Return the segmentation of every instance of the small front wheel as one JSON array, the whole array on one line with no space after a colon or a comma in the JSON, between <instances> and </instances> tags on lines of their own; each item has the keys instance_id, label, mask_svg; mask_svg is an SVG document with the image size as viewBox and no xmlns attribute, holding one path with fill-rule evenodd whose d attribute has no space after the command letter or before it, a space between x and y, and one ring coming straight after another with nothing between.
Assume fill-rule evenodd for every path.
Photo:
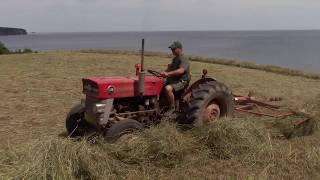
<instances>
[{"instance_id":1,"label":"small front wheel","mask_svg":"<svg viewBox=\"0 0 320 180\"><path fill-rule=\"evenodd\" d=\"M132 119L124 119L114 124L108 129L106 131L105 136L104 136L106 140L110 142L114 142L116 141L122 136L126 134L132 133L136 131L140 131L143 129L143 125L137 121Z\"/></svg>"},{"instance_id":2,"label":"small front wheel","mask_svg":"<svg viewBox=\"0 0 320 180\"><path fill-rule=\"evenodd\" d=\"M85 123L83 117L84 119L84 106L80 104L78 104L72 108L67 116L65 124L67 131L69 137L83 136L84 134L83 128Z\"/></svg>"}]
</instances>

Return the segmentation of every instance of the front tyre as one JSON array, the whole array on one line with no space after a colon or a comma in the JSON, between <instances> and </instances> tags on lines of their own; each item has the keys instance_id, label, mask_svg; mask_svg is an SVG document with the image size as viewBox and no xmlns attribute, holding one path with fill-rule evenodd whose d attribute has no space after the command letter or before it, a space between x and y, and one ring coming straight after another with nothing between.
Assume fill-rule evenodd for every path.
<instances>
[{"instance_id":1,"label":"front tyre","mask_svg":"<svg viewBox=\"0 0 320 180\"><path fill-rule=\"evenodd\" d=\"M78 104L73 107L68 114L65 123L66 129L69 137L83 136L85 134L84 129L86 124L84 120L84 114L85 108L82 104Z\"/></svg>"}]
</instances>

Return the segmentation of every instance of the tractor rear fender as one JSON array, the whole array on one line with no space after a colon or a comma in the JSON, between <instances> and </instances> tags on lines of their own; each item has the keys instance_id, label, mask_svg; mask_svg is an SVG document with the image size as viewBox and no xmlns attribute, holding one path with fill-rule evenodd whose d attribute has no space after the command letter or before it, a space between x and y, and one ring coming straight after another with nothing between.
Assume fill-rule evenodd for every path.
<instances>
[{"instance_id":1,"label":"tractor rear fender","mask_svg":"<svg viewBox=\"0 0 320 180\"><path fill-rule=\"evenodd\" d=\"M190 86L189 87L182 96L182 98L186 101L188 100L191 94L192 90L198 87L200 87L198 86L207 82L213 81L217 81L213 78L209 77L205 77L203 78L202 78L198 80L195 82Z\"/></svg>"}]
</instances>

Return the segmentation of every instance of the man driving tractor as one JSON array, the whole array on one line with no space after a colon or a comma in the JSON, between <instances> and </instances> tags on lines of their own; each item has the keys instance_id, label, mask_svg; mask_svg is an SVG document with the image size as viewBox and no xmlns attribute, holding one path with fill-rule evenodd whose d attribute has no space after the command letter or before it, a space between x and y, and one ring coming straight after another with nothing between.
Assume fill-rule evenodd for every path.
<instances>
[{"instance_id":1,"label":"man driving tractor","mask_svg":"<svg viewBox=\"0 0 320 180\"><path fill-rule=\"evenodd\" d=\"M174 41L169 47L171 50L174 57L172 60L171 64L169 64L167 69L163 72L162 71L161 75L166 78L165 86L165 90L167 97L167 101L169 105L169 109L168 114L173 113L175 110L175 101L174 92L176 92L180 91L184 89L188 86L190 79L190 70L189 59L183 55L183 47L180 41Z\"/></svg>"},{"instance_id":2,"label":"man driving tractor","mask_svg":"<svg viewBox=\"0 0 320 180\"><path fill-rule=\"evenodd\" d=\"M114 141L123 135L160 122L163 116L169 116L173 118L177 123L181 124L199 127L212 123L220 117L227 116L232 116L234 109L234 98L230 89L222 83L204 75L207 73L205 70L201 79L196 79L194 83L189 86L190 76L189 60L183 54L182 44L176 40L169 48L172 50L174 57L166 70L162 73L152 70L146 70L153 75L144 76L143 66L144 40L142 40L141 62L140 67L136 65L136 73L134 76L118 77L87 77L82 79L83 87L83 92L85 95L85 100L71 108L66 118L66 128L70 137L86 135L87 133L96 132L102 134L107 140ZM178 110L177 117L170 116L176 111ZM166 99L158 98L163 94ZM161 77L166 77L165 84ZM171 109L168 109L167 103Z\"/></svg>"}]
</instances>

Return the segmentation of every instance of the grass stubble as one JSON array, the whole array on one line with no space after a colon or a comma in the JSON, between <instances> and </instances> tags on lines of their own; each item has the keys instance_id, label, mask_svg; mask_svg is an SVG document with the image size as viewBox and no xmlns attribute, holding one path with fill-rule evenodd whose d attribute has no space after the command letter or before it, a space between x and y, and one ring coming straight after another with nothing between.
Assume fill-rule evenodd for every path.
<instances>
[{"instance_id":1,"label":"grass stubble","mask_svg":"<svg viewBox=\"0 0 320 180\"><path fill-rule=\"evenodd\" d=\"M139 56L134 54L109 54L74 52L51 52L25 55L8 55L0 57L1 94L0 109L1 107L0 122L1 126L0 179L184 179L320 179L320 153L319 144L320 136L318 124L320 117L320 80L303 77L284 75L252 69L242 68L217 64L207 64L199 62L192 62L192 68L193 80L200 76L202 68L207 68L212 76L223 82L233 89L235 94L244 94L250 92L261 98L279 96L283 98L281 105L307 113L311 114L313 119L297 129L291 125L298 117L276 120L268 118L246 117L239 117L222 119L211 127L182 131L173 122L165 122L135 134L127 136L114 144L105 143L99 136L93 140L88 138L74 139L65 138L64 119L70 107L81 100L81 78L87 76L125 75L134 73L134 64L139 62ZM168 58L149 55L146 59L146 66L151 69L160 70L169 62ZM291 136L284 136L289 132Z\"/></svg>"}]
</instances>

